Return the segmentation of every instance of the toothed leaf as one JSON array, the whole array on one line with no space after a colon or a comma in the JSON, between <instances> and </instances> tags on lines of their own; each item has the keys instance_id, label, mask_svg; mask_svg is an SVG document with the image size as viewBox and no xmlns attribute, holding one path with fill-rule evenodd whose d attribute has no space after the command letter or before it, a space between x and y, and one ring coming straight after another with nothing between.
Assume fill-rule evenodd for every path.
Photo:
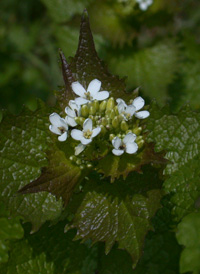
<instances>
[{"instance_id":1,"label":"toothed leaf","mask_svg":"<svg viewBox=\"0 0 200 274\"><path fill-rule=\"evenodd\" d=\"M25 219L23 220L32 222L33 230L37 230L46 220L51 220L57 217L61 213L62 207L62 201L56 201L55 197L48 193L43 193L27 195L18 195L17 192L19 189L40 176L41 168L48 164L45 151L47 150L50 144L48 125L48 121L49 109L41 105L39 109L34 112L25 109L20 115L16 116L9 114L5 114L5 117L0 125L0 175L1 179L0 188L2 199L8 207L12 214L21 216Z\"/></svg>"},{"instance_id":2,"label":"toothed leaf","mask_svg":"<svg viewBox=\"0 0 200 274\"><path fill-rule=\"evenodd\" d=\"M127 250L132 258L134 267L136 265L141 255L145 235L151 227L150 221L153 216L159 207L161 195L160 189L156 188L151 189L152 185L157 182L152 182L151 187L147 182L148 180L146 176L138 175L135 174L129 178L129 184L126 188L126 183L123 181L119 181L114 186L105 181L90 180L87 184L87 189L77 199L82 201L75 214L72 224L67 226L66 229L75 228L77 229L76 239L82 239L84 240L91 239L93 243L100 241L105 241L105 250L106 254L110 251L115 242L118 242L118 248ZM148 189L142 193L137 192L139 184L143 184L143 187Z\"/></svg>"}]
</instances>

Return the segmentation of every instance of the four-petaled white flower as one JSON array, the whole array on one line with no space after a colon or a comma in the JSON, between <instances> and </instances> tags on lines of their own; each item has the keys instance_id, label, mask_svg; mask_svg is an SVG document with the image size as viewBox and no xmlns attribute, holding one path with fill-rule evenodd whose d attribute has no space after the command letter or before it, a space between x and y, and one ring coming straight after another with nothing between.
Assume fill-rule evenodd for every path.
<instances>
[{"instance_id":1,"label":"four-petaled white flower","mask_svg":"<svg viewBox=\"0 0 200 274\"><path fill-rule=\"evenodd\" d=\"M137 119L143 119L147 118L150 114L149 111L143 110L145 111L137 111L143 108L145 104L145 102L143 98L139 96L140 97L135 98L132 103L131 105L127 105L123 100L119 98L116 100L118 104L118 108L119 114L122 114L125 120L127 120L131 119L134 114Z\"/></svg>"},{"instance_id":2,"label":"four-petaled white flower","mask_svg":"<svg viewBox=\"0 0 200 274\"><path fill-rule=\"evenodd\" d=\"M77 104L74 100L70 100L69 103L69 105L70 107L67 106L65 109L65 111L67 115L65 119L65 120L69 126L70 125L71 127L75 127L77 124L74 118L80 116L81 109L80 105Z\"/></svg>"},{"instance_id":3,"label":"four-petaled white flower","mask_svg":"<svg viewBox=\"0 0 200 274\"><path fill-rule=\"evenodd\" d=\"M138 113L138 110L142 109L144 107L145 103L144 99L143 98L139 96L140 97L136 97L133 101L132 104L135 108L135 114L134 114L136 118L140 119L144 119L148 117L150 115L149 111L143 110L145 111L139 111Z\"/></svg>"},{"instance_id":4,"label":"four-petaled white flower","mask_svg":"<svg viewBox=\"0 0 200 274\"><path fill-rule=\"evenodd\" d=\"M50 131L58 135L61 135L58 138L59 141L65 141L67 138L68 125L65 120L66 119L61 118L57 113L52 113L49 117L49 119L52 125L49 126Z\"/></svg>"},{"instance_id":5,"label":"four-petaled white flower","mask_svg":"<svg viewBox=\"0 0 200 274\"><path fill-rule=\"evenodd\" d=\"M114 149L112 151L114 155L119 156L123 154L125 152L129 154L134 154L138 149L138 145L135 143L136 135L132 133L128 133L122 140L118 137L115 137L112 141L112 145L113 143Z\"/></svg>"},{"instance_id":6,"label":"four-petaled white flower","mask_svg":"<svg viewBox=\"0 0 200 274\"><path fill-rule=\"evenodd\" d=\"M153 0L136 0L137 4L138 3L141 10L146 11L148 8L153 2Z\"/></svg>"},{"instance_id":7,"label":"four-petaled white flower","mask_svg":"<svg viewBox=\"0 0 200 274\"><path fill-rule=\"evenodd\" d=\"M102 101L103 100L107 99L109 96L109 92L107 91L100 91L101 85L101 81L95 79L91 81L87 89L87 92L85 89L79 82L73 82L72 85L72 89L76 95L80 96L80 97L75 99L75 101L78 105L82 105L94 100Z\"/></svg>"},{"instance_id":8,"label":"four-petaled white flower","mask_svg":"<svg viewBox=\"0 0 200 274\"><path fill-rule=\"evenodd\" d=\"M83 131L75 129L72 130L71 133L72 138L79 141L84 145L86 145L92 142L92 139L100 133L101 129L100 127L94 128L93 130L93 123L91 119L89 118L85 120L83 124Z\"/></svg>"},{"instance_id":9,"label":"four-petaled white flower","mask_svg":"<svg viewBox=\"0 0 200 274\"><path fill-rule=\"evenodd\" d=\"M122 114L123 118L127 121L132 118L132 117L134 114L136 110L134 106L132 105L127 105L124 100L123 100L119 98L115 101L118 103L118 110L119 114Z\"/></svg>"}]
</instances>

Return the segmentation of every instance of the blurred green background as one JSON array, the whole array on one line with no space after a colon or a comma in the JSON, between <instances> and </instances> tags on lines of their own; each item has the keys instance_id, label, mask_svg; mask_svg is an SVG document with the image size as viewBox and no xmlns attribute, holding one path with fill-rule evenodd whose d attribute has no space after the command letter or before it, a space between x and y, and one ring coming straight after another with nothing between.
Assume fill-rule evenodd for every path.
<instances>
[{"instance_id":1,"label":"blurred green background","mask_svg":"<svg viewBox=\"0 0 200 274\"><path fill-rule=\"evenodd\" d=\"M148 102L155 97L160 105L168 103L172 110L176 110L184 104L189 102L194 109L198 109L200 105L200 0L154 0L152 4L148 5L148 1L142 0L31 0L1 0L0 7L0 65L1 69L0 78L0 108L8 108L11 112L18 113L24 104L32 109L36 108L36 98L39 97L50 104L54 103L53 90L64 84L61 75L58 48L62 49L67 57L75 54L78 42L80 18L84 8L88 9L92 29L98 53L113 74L117 74L122 77L127 75L127 90L133 90L140 85L142 94Z\"/></svg>"}]
</instances>

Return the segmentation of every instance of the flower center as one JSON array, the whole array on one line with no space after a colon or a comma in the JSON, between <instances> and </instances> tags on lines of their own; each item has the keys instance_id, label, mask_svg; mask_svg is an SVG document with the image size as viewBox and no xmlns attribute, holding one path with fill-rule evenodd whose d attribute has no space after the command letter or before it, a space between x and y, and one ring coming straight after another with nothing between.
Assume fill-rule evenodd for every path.
<instances>
[{"instance_id":1,"label":"flower center","mask_svg":"<svg viewBox=\"0 0 200 274\"><path fill-rule=\"evenodd\" d=\"M66 132L66 129L63 127L58 127L58 129L60 132L62 134Z\"/></svg>"},{"instance_id":2,"label":"flower center","mask_svg":"<svg viewBox=\"0 0 200 274\"><path fill-rule=\"evenodd\" d=\"M124 145L123 143L119 148L120 150L124 150L126 147L125 143Z\"/></svg>"},{"instance_id":3,"label":"flower center","mask_svg":"<svg viewBox=\"0 0 200 274\"><path fill-rule=\"evenodd\" d=\"M90 139L92 135L92 131L90 131L89 129L83 133L83 135L86 139Z\"/></svg>"},{"instance_id":4,"label":"flower center","mask_svg":"<svg viewBox=\"0 0 200 274\"><path fill-rule=\"evenodd\" d=\"M92 96L91 96L89 91L84 93L87 100L93 99L92 98Z\"/></svg>"}]
</instances>

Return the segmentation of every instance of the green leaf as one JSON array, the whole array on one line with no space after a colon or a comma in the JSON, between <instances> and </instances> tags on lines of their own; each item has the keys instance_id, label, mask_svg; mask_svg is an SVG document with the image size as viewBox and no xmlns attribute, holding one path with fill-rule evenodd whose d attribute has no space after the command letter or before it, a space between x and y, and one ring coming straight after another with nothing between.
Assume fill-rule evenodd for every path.
<instances>
[{"instance_id":1,"label":"green leaf","mask_svg":"<svg viewBox=\"0 0 200 274\"><path fill-rule=\"evenodd\" d=\"M49 162L49 166L43 169L42 174L39 178L20 189L20 193L26 194L27 193L34 193L43 191L47 191L53 194L58 198L62 197L66 206L70 198L74 188L78 182L82 179L80 167L72 165L71 161L66 158L64 151L58 150L54 145L53 148L48 154Z\"/></svg>"},{"instance_id":2,"label":"green leaf","mask_svg":"<svg viewBox=\"0 0 200 274\"><path fill-rule=\"evenodd\" d=\"M183 219L179 225L178 224L177 233L177 239L179 243L185 247L181 254L180 263L180 273L191 272L195 274L198 274L200 271L200 260L199 262L200 254L200 229L199 231L200 223L200 213L192 213L183 218Z\"/></svg>"},{"instance_id":3,"label":"green leaf","mask_svg":"<svg viewBox=\"0 0 200 274\"><path fill-rule=\"evenodd\" d=\"M163 104L166 100L168 96L167 91L168 85L172 82L174 78L174 74L178 68L178 52L177 47L173 41L166 41L168 42L159 43L152 47L144 49L142 49L136 53L134 52L125 55L123 54L118 54L114 56L110 56L109 66L110 66L112 72L117 74L121 76L124 75L128 76L127 80L127 84L128 88L135 88L139 86L142 88L142 92L147 96L151 98L155 98L159 104Z\"/></svg>"},{"instance_id":4,"label":"green leaf","mask_svg":"<svg viewBox=\"0 0 200 274\"><path fill-rule=\"evenodd\" d=\"M172 177L171 177L165 181L164 186L165 190L169 193L173 193L172 198L171 196L171 201L174 205L173 212L177 219L177 220L181 220L184 216L190 213L198 210L200 206L199 204L200 192L200 176L199 163L200 159L199 157L192 160L188 161L187 165L185 165L175 172Z\"/></svg>"},{"instance_id":5,"label":"green leaf","mask_svg":"<svg viewBox=\"0 0 200 274\"><path fill-rule=\"evenodd\" d=\"M200 114L192 111L187 107L182 108L177 115L169 115L167 109L159 110L156 105L153 105L150 111L151 115L148 121L147 127L150 132L147 140L155 143L155 150L158 152L165 150L166 152L165 158L169 161L164 171L164 174L172 176L166 180L164 184L164 188L168 194L172 192L171 201L174 205L173 210L178 221L185 215L195 210L199 207L198 203L198 199L200 195L199 176L200 174L198 165L199 161L200 143Z\"/></svg>"},{"instance_id":6,"label":"green leaf","mask_svg":"<svg viewBox=\"0 0 200 274\"><path fill-rule=\"evenodd\" d=\"M148 137L148 141L155 143L155 152L165 151L167 152L165 156L169 161L165 170L165 174L169 174L170 175L176 171L181 167L185 165L191 160L199 154L200 150L200 113L195 112L190 110L187 106L183 108L175 115L169 115L166 109L160 110L154 103L150 110L151 115L147 122L147 128L150 132Z\"/></svg>"},{"instance_id":7,"label":"green leaf","mask_svg":"<svg viewBox=\"0 0 200 274\"><path fill-rule=\"evenodd\" d=\"M66 229L77 228L77 232L76 239L82 239L84 240L91 239L93 243L100 241L105 241L105 246L106 254L110 251L115 241L118 242L118 247L129 252L133 261L133 266L136 265L141 255L144 238L147 232L151 227L150 220L157 210L159 206L159 202L161 197L161 193L159 189L151 189L153 183L148 185L149 181L146 176L138 175L134 173L129 177L126 186L126 181L118 181L114 184L110 184L109 181L98 181L97 178L93 179L91 177L83 194L78 195L76 198L78 203L80 204L75 214L72 224L67 226ZM138 186L143 184L144 183L143 187L148 189L142 193L138 194Z\"/></svg>"},{"instance_id":8,"label":"green leaf","mask_svg":"<svg viewBox=\"0 0 200 274\"><path fill-rule=\"evenodd\" d=\"M98 255L96 246L92 247L87 244L81 244L80 241L73 241L75 234L74 230L69 231L68 233L64 233L64 228L66 222L60 222L55 225L50 227L46 224L37 232L33 234L29 234L29 229L25 229L27 232L26 238L28 241L29 245L32 249L34 254L45 254L48 261L53 263L55 267L57 273L78 274L82 274L95 273L97 265L97 257Z\"/></svg>"},{"instance_id":9,"label":"green leaf","mask_svg":"<svg viewBox=\"0 0 200 274\"><path fill-rule=\"evenodd\" d=\"M8 218L9 214L8 213L5 209L5 207L3 203L0 203L0 264L3 263L7 262L8 258L8 252L10 249L10 241L22 238L24 233L23 229L20 222L19 218Z\"/></svg>"},{"instance_id":10,"label":"green leaf","mask_svg":"<svg viewBox=\"0 0 200 274\"><path fill-rule=\"evenodd\" d=\"M17 195L18 189L39 177L41 168L47 165L47 162L45 150L47 150L50 144L48 125L49 110L45 107L42 104L39 109L34 112L25 109L19 116L13 116L9 114L4 114L5 117L0 125L0 173L1 181L0 188L2 199L8 207L12 215L19 215L23 217L25 221L30 221L33 225L33 230L37 229L47 220L52 220L56 218L60 215L62 208L62 201L56 201L55 197L48 193L43 193L27 195Z\"/></svg>"},{"instance_id":11,"label":"green leaf","mask_svg":"<svg viewBox=\"0 0 200 274\"><path fill-rule=\"evenodd\" d=\"M133 274L175 274L179 273L179 264L178 264L180 253L180 249L181 249L176 240L174 233L167 231L169 232L156 233L150 232L145 241L144 254L137 266Z\"/></svg>"},{"instance_id":12,"label":"green leaf","mask_svg":"<svg viewBox=\"0 0 200 274\"><path fill-rule=\"evenodd\" d=\"M52 262L48 262L44 253L38 254L34 256L33 254L33 250L26 240L22 240L17 242L13 245L10 253L10 257L8 263L1 266L0 270L2 274L10 274L14 273L23 274L30 273L53 274L55 270Z\"/></svg>"},{"instance_id":13,"label":"green leaf","mask_svg":"<svg viewBox=\"0 0 200 274\"><path fill-rule=\"evenodd\" d=\"M82 13L82 11L94 0L75 0L72 2L69 0L64 0L60 1L54 0L42 0L43 4L44 3L48 10L53 20L59 23L68 21L73 15Z\"/></svg>"},{"instance_id":14,"label":"green leaf","mask_svg":"<svg viewBox=\"0 0 200 274\"><path fill-rule=\"evenodd\" d=\"M145 143L144 147L137 154L133 155L131 155L125 154L120 157L117 157L112 154L107 155L103 158L98 161L97 170L98 172L103 173L106 177L110 176L111 180L112 183L122 175L125 180L126 178L130 172L135 171L140 172L141 170L141 166L151 163L152 164L158 164L162 166L164 166L166 163L165 159L163 159L163 154L161 153L154 153L153 146L146 143Z\"/></svg>"}]
</instances>

